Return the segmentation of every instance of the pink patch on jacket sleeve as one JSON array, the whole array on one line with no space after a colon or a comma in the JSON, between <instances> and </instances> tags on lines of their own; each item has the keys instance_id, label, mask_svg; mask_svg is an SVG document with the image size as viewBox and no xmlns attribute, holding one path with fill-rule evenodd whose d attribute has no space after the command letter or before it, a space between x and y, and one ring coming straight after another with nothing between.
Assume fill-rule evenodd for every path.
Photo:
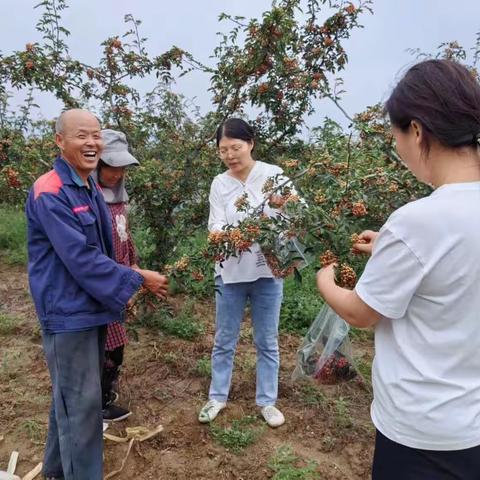
<instances>
[{"instance_id":1,"label":"pink patch on jacket sleeve","mask_svg":"<svg viewBox=\"0 0 480 480\"><path fill-rule=\"evenodd\" d=\"M59 176L55 170L51 170L37 179L33 186L34 190L34 198L36 199L43 193L49 193L58 194L63 183Z\"/></svg>"}]
</instances>

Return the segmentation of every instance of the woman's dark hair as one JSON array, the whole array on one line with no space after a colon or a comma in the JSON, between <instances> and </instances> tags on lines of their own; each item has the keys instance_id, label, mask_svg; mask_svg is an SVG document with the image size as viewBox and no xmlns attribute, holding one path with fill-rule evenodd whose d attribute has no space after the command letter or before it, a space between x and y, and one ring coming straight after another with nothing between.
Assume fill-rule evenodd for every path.
<instances>
[{"instance_id":1,"label":"woman's dark hair","mask_svg":"<svg viewBox=\"0 0 480 480\"><path fill-rule=\"evenodd\" d=\"M419 63L410 68L395 88L384 106L390 118L392 125L404 131L408 129L414 119L422 125L424 133L423 149L428 153L433 138L446 147L455 148L466 146L474 146L478 144L480 133L480 86L473 73L459 63L448 60L428 60Z\"/></svg>"},{"instance_id":2,"label":"woman's dark hair","mask_svg":"<svg viewBox=\"0 0 480 480\"><path fill-rule=\"evenodd\" d=\"M218 148L220 141L223 137L227 137L236 139L240 139L247 142L253 142L255 137L253 128L246 122L244 120L236 118L229 118L222 123L218 128L216 132L216 143Z\"/></svg>"}]
</instances>

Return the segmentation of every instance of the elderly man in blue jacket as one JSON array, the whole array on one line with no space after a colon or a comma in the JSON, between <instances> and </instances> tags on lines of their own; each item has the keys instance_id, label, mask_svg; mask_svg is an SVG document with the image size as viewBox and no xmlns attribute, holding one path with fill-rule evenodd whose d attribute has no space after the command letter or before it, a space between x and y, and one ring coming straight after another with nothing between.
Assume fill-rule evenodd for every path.
<instances>
[{"instance_id":1,"label":"elderly man in blue jacket","mask_svg":"<svg viewBox=\"0 0 480 480\"><path fill-rule=\"evenodd\" d=\"M30 191L26 206L28 225L29 283L42 330L43 344L52 383L52 402L43 473L47 479L86 480L101 480L103 476L103 450L100 376L103 360L106 325L123 317L127 302L142 285L161 298L167 294L167 277L156 272L125 267L114 261L109 213L101 193L89 174L96 168L103 147L99 123L95 116L85 110L73 109L62 113L56 124L56 143L62 153L56 160L52 170L39 178Z\"/></svg>"}]
</instances>

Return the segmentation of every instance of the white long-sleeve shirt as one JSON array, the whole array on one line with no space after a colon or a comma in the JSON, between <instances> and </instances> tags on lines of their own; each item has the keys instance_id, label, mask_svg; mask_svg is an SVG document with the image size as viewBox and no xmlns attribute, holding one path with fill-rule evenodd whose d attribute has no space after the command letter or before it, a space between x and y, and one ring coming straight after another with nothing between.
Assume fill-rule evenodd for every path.
<instances>
[{"instance_id":1,"label":"white long-sleeve shirt","mask_svg":"<svg viewBox=\"0 0 480 480\"><path fill-rule=\"evenodd\" d=\"M235 205L235 201L244 194L248 194L248 202L253 207L260 205L265 199L262 188L267 178L284 173L280 167L259 161L256 162L244 183L225 172L216 176L212 182L209 199L210 207L208 226L209 231L220 231L228 224L236 225L246 217L247 213L238 211ZM221 275L224 284L255 281L260 278L273 278L273 275L258 244L254 243L249 251L245 251L239 257L231 257L222 263L222 267L217 263L215 270L215 276ZM273 216L279 213L276 209L270 208L267 203L263 211L266 215Z\"/></svg>"}]
</instances>

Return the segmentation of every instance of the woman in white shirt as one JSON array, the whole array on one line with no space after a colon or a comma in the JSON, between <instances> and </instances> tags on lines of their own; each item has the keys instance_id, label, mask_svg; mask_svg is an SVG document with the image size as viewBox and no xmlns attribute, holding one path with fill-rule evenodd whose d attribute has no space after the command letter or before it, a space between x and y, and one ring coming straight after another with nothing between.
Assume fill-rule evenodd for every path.
<instances>
[{"instance_id":1,"label":"woman in white shirt","mask_svg":"<svg viewBox=\"0 0 480 480\"><path fill-rule=\"evenodd\" d=\"M472 73L458 63L446 60L429 60L413 66L395 88L386 104L398 153L407 166L419 180L432 185L436 190L428 197L409 203L392 214L379 233L368 231L361 235L368 243L354 247L372 255L354 291L346 290L335 285L333 265L320 270L317 276L317 285L326 302L349 323L358 327L375 326L375 357L372 372L374 398L371 409L372 420L377 430L372 479L376 480L443 479L480 480L480 474L480 110L480 85Z\"/></svg>"},{"instance_id":2,"label":"woman in white shirt","mask_svg":"<svg viewBox=\"0 0 480 480\"><path fill-rule=\"evenodd\" d=\"M274 277L258 244L254 244L249 251L244 252L238 257L231 257L215 268L216 297L216 331L212 357L212 379L209 392L209 400L200 411L199 422L206 423L212 421L226 405L231 382L234 355L246 304L250 301L254 341L257 353L256 372L256 401L266 422L273 427L281 426L285 420L283 414L275 407L278 389L279 354L278 343L278 324L283 292L283 281ZM210 232L221 231L227 224L236 224L245 218L246 213L238 211L234 201L243 195L248 195L248 202L253 207L260 205L265 199L262 189L266 179L282 173L282 168L253 159L254 135L253 128L241 119L230 118L218 128L216 139L220 157L228 170L215 177L211 185L210 198L210 212L208 226ZM279 212L265 205L264 213L270 216Z\"/></svg>"}]
</instances>

